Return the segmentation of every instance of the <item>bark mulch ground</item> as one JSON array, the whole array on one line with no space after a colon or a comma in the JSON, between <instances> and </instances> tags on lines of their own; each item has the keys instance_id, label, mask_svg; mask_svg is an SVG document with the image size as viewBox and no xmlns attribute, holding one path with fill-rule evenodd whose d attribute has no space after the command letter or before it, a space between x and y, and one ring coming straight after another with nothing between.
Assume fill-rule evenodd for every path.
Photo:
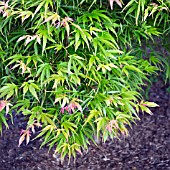
<instances>
[{"instance_id":1,"label":"bark mulch ground","mask_svg":"<svg viewBox=\"0 0 170 170\"><path fill-rule=\"evenodd\" d=\"M137 125L133 125L133 129L129 129L130 137L122 138L121 142L120 140L109 141L97 147L91 145L88 153L86 153L82 156L78 156L76 163L72 163L68 166L66 161L62 166L51 150L48 154L48 148L39 149L40 143L38 140L33 141L27 145L18 146L19 133L21 129L25 127L25 120L20 116L15 117L14 121L14 125L11 125L9 130L4 130L3 135L0 139L0 170L69 170L129 170L170 170L170 94L167 90L167 86L165 86L161 81L156 82L153 86L149 92L150 100L158 103L161 107L153 109L153 115L143 114L145 115L140 115L141 121L137 122Z\"/></svg>"}]
</instances>

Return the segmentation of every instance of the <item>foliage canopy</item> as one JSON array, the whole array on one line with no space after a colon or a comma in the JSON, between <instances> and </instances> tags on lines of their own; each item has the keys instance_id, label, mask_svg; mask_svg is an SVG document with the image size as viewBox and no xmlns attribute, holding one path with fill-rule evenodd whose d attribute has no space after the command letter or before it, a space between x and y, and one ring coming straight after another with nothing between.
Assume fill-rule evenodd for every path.
<instances>
[{"instance_id":1,"label":"foliage canopy","mask_svg":"<svg viewBox=\"0 0 170 170\"><path fill-rule=\"evenodd\" d=\"M63 160L66 155L76 157L76 152L82 154L82 150L87 150L91 140L95 143L94 136L101 137L104 142L109 138L119 137L120 134L127 135L128 133L127 126L139 119L138 114L140 110L152 114L148 107L156 107L156 103L144 101L141 95L142 86L149 82L149 76L155 74L158 70L165 69L166 73L166 79L170 78L169 57L165 58L160 55L143 56L144 52L141 47L154 40L157 35L163 37L169 35L170 21L169 12L170 2L159 0L153 2L149 0L131 0L127 2L119 0L99 1L101 0L61 0L11 0L9 1L0 1L0 71L1 75L0 90L0 129L2 132L2 124L8 127L6 119L5 112L12 115L11 111L16 109L17 113L21 112L28 120L26 129L22 130L19 145L25 140L28 143L30 139L30 133L35 133L35 127L43 127L36 138L42 137L44 141L41 146L48 144L49 148L56 147L56 152L60 153ZM150 46L148 50L152 50Z\"/></svg>"}]
</instances>

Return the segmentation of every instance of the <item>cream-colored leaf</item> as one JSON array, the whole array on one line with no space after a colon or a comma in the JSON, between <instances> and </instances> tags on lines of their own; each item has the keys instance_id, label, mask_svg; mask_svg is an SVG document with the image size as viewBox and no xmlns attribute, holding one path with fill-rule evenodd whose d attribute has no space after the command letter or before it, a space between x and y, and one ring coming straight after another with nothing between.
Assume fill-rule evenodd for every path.
<instances>
[{"instance_id":1,"label":"cream-colored leaf","mask_svg":"<svg viewBox=\"0 0 170 170\"><path fill-rule=\"evenodd\" d=\"M37 41L40 45L41 44L41 40L39 36L37 35L36 34L37 40Z\"/></svg>"},{"instance_id":2,"label":"cream-colored leaf","mask_svg":"<svg viewBox=\"0 0 170 170\"><path fill-rule=\"evenodd\" d=\"M114 0L109 0L110 4L111 10L113 10L113 4Z\"/></svg>"},{"instance_id":3,"label":"cream-colored leaf","mask_svg":"<svg viewBox=\"0 0 170 170\"><path fill-rule=\"evenodd\" d=\"M122 2L119 0L113 0L119 5L122 9Z\"/></svg>"},{"instance_id":4,"label":"cream-colored leaf","mask_svg":"<svg viewBox=\"0 0 170 170\"><path fill-rule=\"evenodd\" d=\"M28 144L30 140L30 136L29 132L27 132L26 139L26 144Z\"/></svg>"},{"instance_id":5,"label":"cream-colored leaf","mask_svg":"<svg viewBox=\"0 0 170 170\"><path fill-rule=\"evenodd\" d=\"M22 62L21 65L22 70L22 74L24 74L27 69L27 65L26 67L25 63Z\"/></svg>"},{"instance_id":6,"label":"cream-colored leaf","mask_svg":"<svg viewBox=\"0 0 170 170\"><path fill-rule=\"evenodd\" d=\"M20 147L20 146L23 142L25 139L26 133L25 133L20 137L18 147Z\"/></svg>"},{"instance_id":7,"label":"cream-colored leaf","mask_svg":"<svg viewBox=\"0 0 170 170\"><path fill-rule=\"evenodd\" d=\"M26 40L25 45L26 45L33 40L37 38L35 34L34 36L28 36Z\"/></svg>"},{"instance_id":8,"label":"cream-colored leaf","mask_svg":"<svg viewBox=\"0 0 170 170\"><path fill-rule=\"evenodd\" d=\"M28 35L27 35L20 37L17 41L17 42L21 41L26 38L27 38Z\"/></svg>"},{"instance_id":9,"label":"cream-colored leaf","mask_svg":"<svg viewBox=\"0 0 170 170\"><path fill-rule=\"evenodd\" d=\"M119 5L122 9L122 2L119 0L109 0L110 6L112 11L113 9L113 3L116 2L118 6Z\"/></svg>"},{"instance_id":10,"label":"cream-colored leaf","mask_svg":"<svg viewBox=\"0 0 170 170\"><path fill-rule=\"evenodd\" d=\"M14 106L12 104L8 102L6 105L6 114L8 114L10 109L10 106Z\"/></svg>"}]
</instances>

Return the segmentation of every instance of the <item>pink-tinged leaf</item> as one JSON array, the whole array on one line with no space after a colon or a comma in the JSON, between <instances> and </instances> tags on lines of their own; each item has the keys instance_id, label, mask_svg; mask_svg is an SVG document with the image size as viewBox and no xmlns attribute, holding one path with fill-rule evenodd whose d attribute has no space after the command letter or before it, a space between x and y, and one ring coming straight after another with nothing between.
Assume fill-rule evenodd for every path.
<instances>
[{"instance_id":1,"label":"pink-tinged leaf","mask_svg":"<svg viewBox=\"0 0 170 170\"><path fill-rule=\"evenodd\" d=\"M25 133L20 137L18 147L20 147L20 146L23 142L25 139L26 133Z\"/></svg>"},{"instance_id":2,"label":"pink-tinged leaf","mask_svg":"<svg viewBox=\"0 0 170 170\"><path fill-rule=\"evenodd\" d=\"M3 8L0 8L0 14L3 13Z\"/></svg>"},{"instance_id":3,"label":"pink-tinged leaf","mask_svg":"<svg viewBox=\"0 0 170 170\"><path fill-rule=\"evenodd\" d=\"M9 0L4 4L5 11L9 6L8 7Z\"/></svg>"},{"instance_id":4,"label":"pink-tinged leaf","mask_svg":"<svg viewBox=\"0 0 170 170\"><path fill-rule=\"evenodd\" d=\"M114 0L109 0L110 4L111 10L113 10L113 4Z\"/></svg>"},{"instance_id":5,"label":"pink-tinged leaf","mask_svg":"<svg viewBox=\"0 0 170 170\"><path fill-rule=\"evenodd\" d=\"M69 17L65 17L66 20L69 21L73 21L73 19Z\"/></svg>"},{"instance_id":6,"label":"pink-tinged leaf","mask_svg":"<svg viewBox=\"0 0 170 170\"><path fill-rule=\"evenodd\" d=\"M69 22L73 21L73 19L69 17L66 17L62 20L61 25L62 27L63 25L66 29L68 37L70 32L70 27L68 23Z\"/></svg>"},{"instance_id":7,"label":"pink-tinged leaf","mask_svg":"<svg viewBox=\"0 0 170 170\"><path fill-rule=\"evenodd\" d=\"M107 123L106 127L106 131L107 130L111 133L112 132L112 128L109 123L108 125Z\"/></svg>"},{"instance_id":8,"label":"pink-tinged leaf","mask_svg":"<svg viewBox=\"0 0 170 170\"><path fill-rule=\"evenodd\" d=\"M158 4L154 3L152 3L149 5L158 6Z\"/></svg>"},{"instance_id":9,"label":"pink-tinged leaf","mask_svg":"<svg viewBox=\"0 0 170 170\"><path fill-rule=\"evenodd\" d=\"M82 155L83 155L80 149L79 148L75 148L76 151Z\"/></svg>"},{"instance_id":10,"label":"pink-tinged leaf","mask_svg":"<svg viewBox=\"0 0 170 170\"><path fill-rule=\"evenodd\" d=\"M20 135L22 135L19 140L18 148L19 146L20 148L20 146L23 142L25 139L26 136L26 144L28 144L30 140L30 137L31 135L29 130L24 130L22 129L20 133Z\"/></svg>"},{"instance_id":11,"label":"pink-tinged leaf","mask_svg":"<svg viewBox=\"0 0 170 170\"><path fill-rule=\"evenodd\" d=\"M8 11L6 11L3 13L3 17L8 17Z\"/></svg>"},{"instance_id":12,"label":"pink-tinged leaf","mask_svg":"<svg viewBox=\"0 0 170 170\"><path fill-rule=\"evenodd\" d=\"M61 23L62 24L60 25L65 27L66 25L66 23L73 21L73 19L69 17L65 17L62 21Z\"/></svg>"},{"instance_id":13,"label":"pink-tinged leaf","mask_svg":"<svg viewBox=\"0 0 170 170\"><path fill-rule=\"evenodd\" d=\"M122 2L119 0L115 0L115 1L122 9Z\"/></svg>"},{"instance_id":14,"label":"pink-tinged leaf","mask_svg":"<svg viewBox=\"0 0 170 170\"><path fill-rule=\"evenodd\" d=\"M21 135L26 131L22 129L21 128L20 135Z\"/></svg>"},{"instance_id":15,"label":"pink-tinged leaf","mask_svg":"<svg viewBox=\"0 0 170 170\"><path fill-rule=\"evenodd\" d=\"M118 120L113 119L110 121L109 122L106 126L106 130L107 130L111 133L112 132L112 128L116 128L119 129L119 127L117 121Z\"/></svg>"},{"instance_id":16,"label":"pink-tinged leaf","mask_svg":"<svg viewBox=\"0 0 170 170\"><path fill-rule=\"evenodd\" d=\"M113 10L113 3L116 2L118 6L119 5L122 9L122 2L119 0L109 0L110 4L111 10Z\"/></svg>"},{"instance_id":17,"label":"pink-tinged leaf","mask_svg":"<svg viewBox=\"0 0 170 170\"><path fill-rule=\"evenodd\" d=\"M53 15L45 19L45 21L43 23L47 22L53 19L55 17Z\"/></svg>"},{"instance_id":18,"label":"pink-tinged leaf","mask_svg":"<svg viewBox=\"0 0 170 170\"><path fill-rule=\"evenodd\" d=\"M118 120L112 119L110 122L110 124L113 128L113 126L117 128L118 130L119 127L117 121Z\"/></svg>"},{"instance_id":19,"label":"pink-tinged leaf","mask_svg":"<svg viewBox=\"0 0 170 170\"><path fill-rule=\"evenodd\" d=\"M64 114L65 108L63 106L60 111L61 111L62 114Z\"/></svg>"},{"instance_id":20,"label":"pink-tinged leaf","mask_svg":"<svg viewBox=\"0 0 170 170\"><path fill-rule=\"evenodd\" d=\"M72 112L74 110L71 105L69 105L65 107L64 108L67 112L72 113ZM72 110L73 109L73 110Z\"/></svg>"},{"instance_id":21,"label":"pink-tinged leaf","mask_svg":"<svg viewBox=\"0 0 170 170\"><path fill-rule=\"evenodd\" d=\"M153 102L144 102L140 105L151 107L159 107L159 105Z\"/></svg>"},{"instance_id":22,"label":"pink-tinged leaf","mask_svg":"<svg viewBox=\"0 0 170 170\"><path fill-rule=\"evenodd\" d=\"M1 100L0 103L0 111L2 111L5 107L7 103L7 101L3 100Z\"/></svg>"},{"instance_id":23,"label":"pink-tinged leaf","mask_svg":"<svg viewBox=\"0 0 170 170\"><path fill-rule=\"evenodd\" d=\"M75 105L77 109L81 112L82 112L82 108L80 104L76 102L74 102Z\"/></svg>"}]
</instances>

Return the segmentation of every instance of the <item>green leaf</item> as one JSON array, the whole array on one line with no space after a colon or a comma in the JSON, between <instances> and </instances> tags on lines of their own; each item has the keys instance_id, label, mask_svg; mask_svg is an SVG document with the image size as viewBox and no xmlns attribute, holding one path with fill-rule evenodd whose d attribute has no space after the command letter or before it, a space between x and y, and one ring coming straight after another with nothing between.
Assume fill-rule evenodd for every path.
<instances>
[{"instance_id":1,"label":"green leaf","mask_svg":"<svg viewBox=\"0 0 170 170\"><path fill-rule=\"evenodd\" d=\"M89 115L86 120L83 126L84 126L88 123L95 117L101 114L100 113L100 112L96 110L91 110Z\"/></svg>"},{"instance_id":2,"label":"green leaf","mask_svg":"<svg viewBox=\"0 0 170 170\"><path fill-rule=\"evenodd\" d=\"M141 103L149 107L159 107L159 105L153 102L145 102Z\"/></svg>"},{"instance_id":3,"label":"green leaf","mask_svg":"<svg viewBox=\"0 0 170 170\"><path fill-rule=\"evenodd\" d=\"M4 118L4 114L0 113L0 120L1 118L0 123L2 120L2 124L3 122L8 129L9 129L9 127L5 117ZM1 126L1 125L0 124L0 126Z\"/></svg>"},{"instance_id":4,"label":"green leaf","mask_svg":"<svg viewBox=\"0 0 170 170\"><path fill-rule=\"evenodd\" d=\"M34 87L31 85L29 85L29 90L34 97L39 101L39 99L36 92Z\"/></svg>"}]
</instances>

